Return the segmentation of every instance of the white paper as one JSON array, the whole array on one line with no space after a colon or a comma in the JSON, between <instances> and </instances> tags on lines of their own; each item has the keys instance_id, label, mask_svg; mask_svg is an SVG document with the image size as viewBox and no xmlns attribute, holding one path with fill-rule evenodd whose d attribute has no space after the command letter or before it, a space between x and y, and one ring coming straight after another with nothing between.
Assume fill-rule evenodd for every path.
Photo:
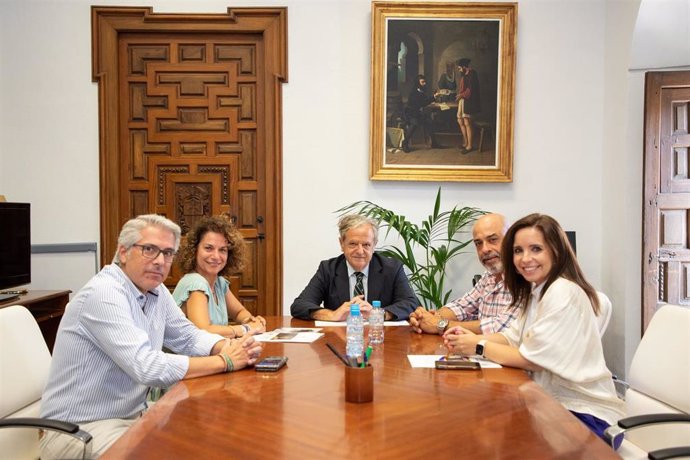
<instances>
[{"instance_id":1,"label":"white paper","mask_svg":"<svg viewBox=\"0 0 690 460\"><path fill-rule=\"evenodd\" d=\"M322 329L318 327L312 327L314 328L306 327L283 327L275 330L275 331L288 332L320 332Z\"/></svg>"},{"instance_id":2,"label":"white paper","mask_svg":"<svg viewBox=\"0 0 690 460\"><path fill-rule=\"evenodd\" d=\"M406 320L400 320L398 321L384 321L384 325L387 326L409 326L409 322Z\"/></svg>"},{"instance_id":3,"label":"white paper","mask_svg":"<svg viewBox=\"0 0 690 460\"><path fill-rule=\"evenodd\" d=\"M482 357L478 356L473 356L469 358L471 360L479 363L482 368L502 368L502 365L499 364Z\"/></svg>"},{"instance_id":4,"label":"white paper","mask_svg":"<svg viewBox=\"0 0 690 460\"><path fill-rule=\"evenodd\" d=\"M344 321L339 322L325 321L320 321L315 321L315 326L324 327L346 327L346 322ZM409 322L406 320L401 320L397 321L384 321L384 326L409 326ZM364 321L365 326L368 325L368 321Z\"/></svg>"},{"instance_id":5,"label":"white paper","mask_svg":"<svg viewBox=\"0 0 690 460\"><path fill-rule=\"evenodd\" d=\"M444 355L408 355L408 359L412 368L435 368L435 362ZM469 361L478 362L482 369L487 368L502 368L501 365L477 356L470 356Z\"/></svg>"},{"instance_id":6,"label":"white paper","mask_svg":"<svg viewBox=\"0 0 690 460\"><path fill-rule=\"evenodd\" d=\"M257 342L278 342L301 343L311 343L323 336L324 334L319 332L321 328L300 328L284 327L286 328L281 328L261 334L255 335L254 338Z\"/></svg>"}]
</instances>

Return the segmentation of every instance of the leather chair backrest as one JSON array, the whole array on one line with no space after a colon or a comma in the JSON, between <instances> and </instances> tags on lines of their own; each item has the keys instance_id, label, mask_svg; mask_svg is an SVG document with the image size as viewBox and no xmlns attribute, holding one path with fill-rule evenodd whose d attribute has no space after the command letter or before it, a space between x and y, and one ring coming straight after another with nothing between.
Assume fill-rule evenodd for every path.
<instances>
[{"instance_id":1,"label":"leather chair backrest","mask_svg":"<svg viewBox=\"0 0 690 460\"><path fill-rule=\"evenodd\" d=\"M644 334L632 360L628 380L630 387L626 393L627 416L632 416L653 413L690 413L690 308L670 304L663 306L655 312ZM665 425L636 430L626 433L626 439L646 451L676 445L687 445L690 440L690 428L685 424Z\"/></svg>"},{"instance_id":2,"label":"leather chair backrest","mask_svg":"<svg viewBox=\"0 0 690 460\"><path fill-rule=\"evenodd\" d=\"M51 355L39 327L31 313L25 307L16 305L0 309L0 418L13 417L39 417L40 401L48 376L51 360ZM0 457L16 459L27 458L38 458L38 432L32 429L5 429L0 431Z\"/></svg>"}]
</instances>

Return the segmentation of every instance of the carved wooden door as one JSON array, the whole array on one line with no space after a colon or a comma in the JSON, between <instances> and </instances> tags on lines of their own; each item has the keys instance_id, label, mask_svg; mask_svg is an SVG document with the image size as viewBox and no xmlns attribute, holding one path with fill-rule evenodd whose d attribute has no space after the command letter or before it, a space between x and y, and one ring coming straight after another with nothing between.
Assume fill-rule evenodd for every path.
<instances>
[{"instance_id":1,"label":"carved wooden door","mask_svg":"<svg viewBox=\"0 0 690 460\"><path fill-rule=\"evenodd\" d=\"M662 304L669 303L690 307L690 84L690 72L685 71L669 72L649 72L646 77L645 126L645 152L643 260L643 331L646 327L654 313Z\"/></svg>"},{"instance_id":2,"label":"carved wooden door","mask_svg":"<svg viewBox=\"0 0 690 460\"><path fill-rule=\"evenodd\" d=\"M155 213L167 216L181 226L184 234L200 217L228 213L244 236L248 246L248 263L243 272L231 276L231 288L243 304L252 312L265 315L282 314L280 211L280 85L285 65L284 9L234 9L226 15L155 15L147 8L94 8L94 77L99 80L101 92L101 198L103 260L108 262L115 249L117 233L125 220L140 214ZM176 267L166 284L172 288L180 277Z\"/></svg>"}]
</instances>

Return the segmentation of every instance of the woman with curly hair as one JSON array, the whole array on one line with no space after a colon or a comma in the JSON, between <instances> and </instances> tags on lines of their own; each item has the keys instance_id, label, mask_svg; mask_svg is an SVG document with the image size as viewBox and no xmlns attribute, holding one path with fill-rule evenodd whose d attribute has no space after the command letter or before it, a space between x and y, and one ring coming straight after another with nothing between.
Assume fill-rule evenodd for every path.
<instances>
[{"instance_id":1,"label":"woman with curly hair","mask_svg":"<svg viewBox=\"0 0 690 460\"><path fill-rule=\"evenodd\" d=\"M217 216L203 218L185 235L179 251L178 262L185 275L179 281L173 293L174 300L185 312L188 318L199 328L231 338L240 337L250 331L265 332L265 319L259 316L253 316L240 302L229 289L230 283L225 277L230 273L241 270L245 262L245 245L241 233L225 218ZM240 324L230 325L229 320Z\"/></svg>"},{"instance_id":2,"label":"woman with curly hair","mask_svg":"<svg viewBox=\"0 0 690 460\"><path fill-rule=\"evenodd\" d=\"M476 354L503 365L525 369L537 383L597 435L603 438L603 431L623 416L623 402L617 397L611 374L606 365L596 317L601 310L597 293L586 279L561 227L552 217L541 214L531 214L515 222L508 230L503 240L501 254L504 270L504 279L513 299L512 304L521 310L520 316L506 329L499 333L488 335L478 335L459 327L450 328L443 337L449 350L466 355Z\"/></svg>"}]
</instances>

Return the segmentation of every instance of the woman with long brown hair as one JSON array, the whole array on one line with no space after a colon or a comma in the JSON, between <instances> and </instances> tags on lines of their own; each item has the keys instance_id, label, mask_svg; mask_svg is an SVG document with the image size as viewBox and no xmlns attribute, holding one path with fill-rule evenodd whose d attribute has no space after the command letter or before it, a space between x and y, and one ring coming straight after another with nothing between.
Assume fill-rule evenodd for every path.
<instances>
[{"instance_id":1,"label":"woman with long brown hair","mask_svg":"<svg viewBox=\"0 0 690 460\"><path fill-rule=\"evenodd\" d=\"M505 283L513 298L512 305L521 309L521 314L506 331L486 336L476 335L464 329L456 327L447 331L443 339L450 351L468 355L477 354L503 365L527 369L535 381L598 435L603 438L603 431L623 416L623 402L617 398L610 371L606 367L596 316L599 312L599 300L596 292L585 278L563 231L557 221L547 215L531 214L515 222L508 230L503 240L501 253Z\"/></svg>"}]
</instances>

